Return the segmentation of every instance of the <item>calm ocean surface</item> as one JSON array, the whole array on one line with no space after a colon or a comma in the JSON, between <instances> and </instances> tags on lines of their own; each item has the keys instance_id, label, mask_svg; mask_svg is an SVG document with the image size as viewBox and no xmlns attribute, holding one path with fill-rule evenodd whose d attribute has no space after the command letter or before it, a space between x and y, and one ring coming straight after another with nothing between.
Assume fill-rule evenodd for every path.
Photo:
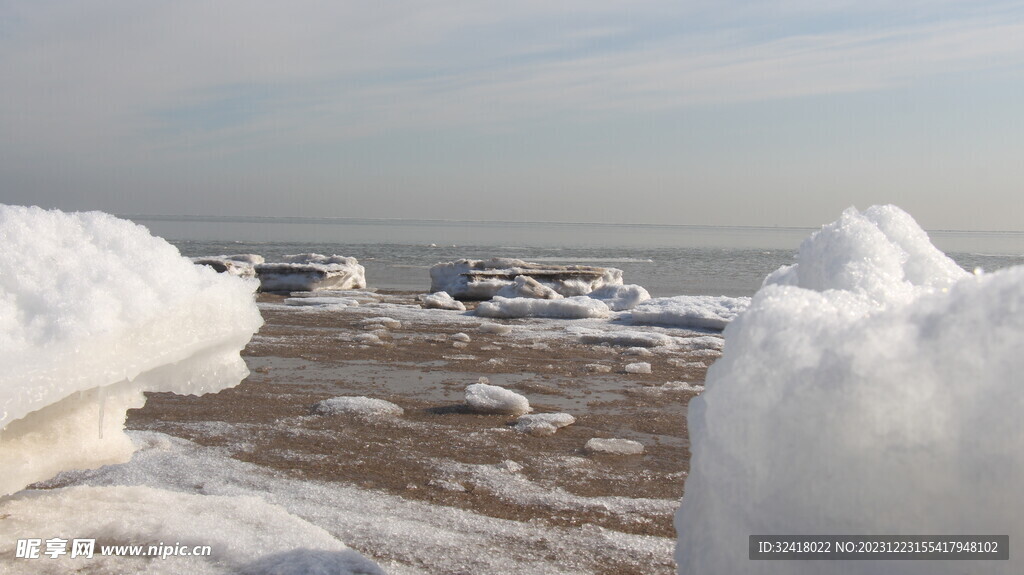
<instances>
[{"instance_id":1,"label":"calm ocean surface","mask_svg":"<svg viewBox=\"0 0 1024 575\"><path fill-rule=\"evenodd\" d=\"M596 224L285 218L125 216L172 242L187 256L256 253L273 262L280 255L309 252L355 256L365 267L370 287L426 291L430 284L428 268L435 263L463 258L507 257L542 262L607 266L623 269L626 283L642 284L655 296L682 295L753 295L767 273L792 262L798 246L814 229ZM1024 263L1024 232L929 232L933 242L966 269L980 268L990 271Z\"/></svg>"}]
</instances>

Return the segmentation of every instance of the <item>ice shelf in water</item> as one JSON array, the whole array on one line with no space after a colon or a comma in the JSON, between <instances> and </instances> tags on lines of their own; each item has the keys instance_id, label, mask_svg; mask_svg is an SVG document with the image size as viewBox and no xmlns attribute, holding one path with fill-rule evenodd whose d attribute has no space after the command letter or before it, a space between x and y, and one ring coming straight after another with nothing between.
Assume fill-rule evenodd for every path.
<instances>
[{"instance_id":1,"label":"ice shelf in water","mask_svg":"<svg viewBox=\"0 0 1024 575\"><path fill-rule=\"evenodd\" d=\"M312 253L283 256L283 262L263 263L255 266L256 273L260 280L262 291L277 292L362 289L366 287L365 269L356 258L336 255L328 256Z\"/></svg>"},{"instance_id":2,"label":"ice shelf in water","mask_svg":"<svg viewBox=\"0 0 1024 575\"><path fill-rule=\"evenodd\" d=\"M894 574L1019 573L1024 569L1018 553L1008 561L749 561L747 546L751 534L1009 534L1011 541L1024 537L1024 395L1021 391L1024 356L1024 267L989 274L969 275L930 244L927 236L908 214L892 206L875 206L861 213L851 208L801 244L796 264L771 274L746 311L725 329L725 353L709 370L704 393L688 404L692 457L682 505L675 520L679 539L676 555L680 573Z\"/></svg>"},{"instance_id":3,"label":"ice shelf in water","mask_svg":"<svg viewBox=\"0 0 1024 575\"><path fill-rule=\"evenodd\" d=\"M483 300L492 298L496 295L511 296L552 297L551 291L566 297L585 295L605 285L622 285L622 271L615 268L605 268L590 266L542 264L507 258L493 258L489 260L471 260L467 259L435 264L430 270L432 292L444 291L458 299Z\"/></svg>"}]
</instances>

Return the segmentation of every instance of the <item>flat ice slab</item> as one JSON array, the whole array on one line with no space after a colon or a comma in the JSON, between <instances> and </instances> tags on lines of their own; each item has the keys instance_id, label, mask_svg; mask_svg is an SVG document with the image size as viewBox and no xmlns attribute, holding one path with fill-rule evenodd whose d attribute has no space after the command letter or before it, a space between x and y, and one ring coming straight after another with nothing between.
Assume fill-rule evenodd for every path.
<instances>
[{"instance_id":1,"label":"flat ice slab","mask_svg":"<svg viewBox=\"0 0 1024 575\"><path fill-rule=\"evenodd\" d=\"M336 415L348 415L371 419L395 417L405 414L403 408L391 402L384 400L362 396L340 396L323 400L316 403L311 407L311 412L317 415L331 416Z\"/></svg>"},{"instance_id":2,"label":"flat ice slab","mask_svg":"<svg viewBox=\"0 0 1024 575\"><path fill-rule=\"evenodd\" d=\"M261 291L276 292L361 289L366 287L365 269L356 258L335 255L329 256L311 253L284 256L282 262L257 264L255 270L261 284Z\"/></svg>"},{"instance_id":3,"label":"flat ice slab","mask_svg":"<svg viewBox=\"0 0 1024 575\"><path fill-rule=\"evenodd\" d=\"M706 296L676 296L650 299L633 308L626 321L635 325L656 325L676 327L722 330L744 310L750 305L750 297Z\"/></svg>"},{"instance_id":4,"label":"flat ice slab","mask_svg":"<svg viewBox=\"0 0 1024 575\"><path fill-rule=\"evenodd\" d=\"M619 455L632 455L641 454L645 451L643 444L632 440L622 439L610 439L592 438L584 445L584 450L589 453L599 453Z\"/></svg>"},{"instance_id":5,"label":"flat ice slab","mask_svg":"<svg viewBox=\"0 0 1024 575\"><path fill-rule=\"evenodd\" d=\"M194 263L211 267L218 272L241 277L252 278L256 277L255 265L264 263L264 258L257 254L235 254L233 255L203 256L191 258Z\"/></svg>"},{"instance_id":6,"label":"flat ice slab","mask_svg":"<svg viewBox=\"0 0 1024 575\"><path fill-rule=\"evenodd\" d=\"M522 284L517 286L516 277L522 276L550 289L560 295L569 297L589 294L594 290L607 285L622 285L622 271L618 269L576 265L560 265L532 263L516 259L494 258L489 260L472 260L466 259L436 264L430 270L432 292L444 291L456 298L466 300L485 300L494 297L501 289L509 288L501 295L513 295L521 297L530 291L527 280L521 280ZM549 292L534 289L535 297Z\"/></svg>"},{"instance_id":7,"label":"flat ice slab","mask_svg":"<svg viewBox=\"0 0 1024 575\"><path fill-rule=\"evenodd\" d=\"M584 296L570 297L552 300L527 298L506 298L497 295L490 301L481 302L475 310L475 315L482 317L497 318L522 318L531 317L565 319L603 318L611 316L611 310L601 301Z\"/></svg>"}]
</instances>

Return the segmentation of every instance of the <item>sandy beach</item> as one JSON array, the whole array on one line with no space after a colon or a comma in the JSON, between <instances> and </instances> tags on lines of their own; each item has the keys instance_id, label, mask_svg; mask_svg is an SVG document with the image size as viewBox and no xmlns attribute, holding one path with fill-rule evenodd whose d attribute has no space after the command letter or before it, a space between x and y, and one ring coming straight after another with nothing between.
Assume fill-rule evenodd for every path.
<instances>
[{"instance_id":1,"label":"sandy beach","mask_svg":"<svg viewBox=\"0 0 1024 575\"><path fill-rule=\"evenodd\" d=\"M607 530L664 538L667 548L675 538L672 522L689 464L685 410L718 351L707 349L690 351L582 343L565 330L573 321L533 320L484 320L455 312L420 309L413 294L402 292L363 292L364 304L332 312L282 305L282 296L261 293L259 301L266 323L243 354L253 373L237 387L201 397L151 393L145 407L129 413L127 428L167 433L202 445L227 448L233 458L279 471L294 479L336 482L437 505L439 514L451 506L487 516L546 526ZM577 421L550 436L536 436L513 429L514 416L474 413L465 406L464 388L482 377L528 397L536 413L567 412ZM310 414L313 403L333 396L366 396L390 401L405 409L402 417L321 416ZM610 555L596 559L595 573L672 573L671 557L666 555L660 564L638 568L635 558ZM591 453L583 448L590 438L625 438L644 444L642 455ZM625 364L649 362L652 373L626 373ZM373 558L378 549L358 549Z\"/></svg>"}]
</instances>

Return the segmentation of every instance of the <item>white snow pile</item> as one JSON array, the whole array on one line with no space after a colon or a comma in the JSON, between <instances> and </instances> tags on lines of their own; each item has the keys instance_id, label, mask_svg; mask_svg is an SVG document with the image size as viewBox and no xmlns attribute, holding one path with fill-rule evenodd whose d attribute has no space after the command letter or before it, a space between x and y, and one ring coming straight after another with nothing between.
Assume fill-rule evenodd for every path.
<instances>
[{"instance_id":1,"label":"white snow pile","mask_svg":"<svg viewBox=\"0 0 1024 575\"><path fill-rule=\"evenodd\" d=\"M283 262L256 264L255 270L260 280L262 291L276 292L361 289L366 287L365 270L356 258L335 255L329 256L312 253L283 256Z\"/></svg>"},{"instance_id":2,"label":"white snow pile","mask_svg":"<svg viewBox=\"0 0 1024 575\"><path fill-rule=\"evenodd\" d=\"M553 435L558 429L571 425L576 422L575 417L567 413L544 413L540 414L528 414L520 416L516 421L514 427L517 431L537 436L546 436Z\"/></svg>"},{"instance_id":3,"label":"white snow pile","mask_svg":"<svg viewBox=\"0 0 1024 575\"><path fill-rule=\"evenodd\" d=\"M494 318L523 318L528 317L566 319L601 318L609 317L611 313L610 309L602 301L583 296L569 297L557 299L509 298L497 296L489 301L481 302L474 312L476 316Z\"/></svg>"},{"instance_id":4,"label":"white snow pile","mask_svg":"<svg viewBox=\"0 0 1024 575\"><path fill-rule=\"evenodd\" d=\"M637 374L650 374L652 371L652 367L650 363L644 362L637 362L625 365L624 369L626 373Z\"/></svg>"},{"instance_id":5,"label":"white snow pile","mask_svg":"<svg viewBox=\"0 0 1024 575\"><path fill-rule=\"evenodd\" d=\"M593 331L580 333L580 342L586 344L601 344L606 343L614 346L637 347L643 348L673 345L677 341L673 337L659 333L622 330L618 331Z\"/></svg>"},{"instance_id":6,"label":"white snow pile","mask_svg":"<svg viewBox=\"0 0 1024 575\"><path fill-rule=\"evenodd\" d=\"M312 405L311 410L313 414L326 416L345 415L374 419L402 416L404 412L403 408L391 402L379 399L362 396L339 396L320 401Z\"/></svg>"},{"instance_id":7,"label":"white snow pile","mask_svg":"<svg viewBox=\"0 0 1024 575\"><path fill-rule=\"evenodd\" d=\"M528 413L532 410L526 397L505 388L489 384L487 378L481 378L479 383L469 385L465 390L465 400L471 410L479 413L519 415Z\"/></svg>"},{"instance_id":8,"label":"white snow pile","mask_svg":"<svg viewBox=\"0 0 1024 575\"><path fill-rule=\"evenodd\" d=\"M726 352L709 370L704 393L690 402L688 422L693 452L685 496L676 519L678 573L893 573L897 574L1024 573L1024 562L1017 553L1008 561L854 561L824 564L811 561L748 561L747 544L750 534L1008 534L1012 542L1024 536L1024 393L1020 392L1024 360L1024 266L978 276L966 273L930 244L926 234L909 215L893 206L873 207L863 212L852 209L802 242L796 264L771 274L747 310L725 330Z\"/></svg>"},{"instance_id":9,"label":"white snow pile","mask_svg":"<svg viewBox=\"0 0 1024 575\"><path fill-rule=\"evenodd\" d=\"M249 373L239 353L263 322L254 302L256 282L226 275L182 257L176 248L136 224L99 212L73 213L0 205L0 366L0 462L0 495L12 493L65 469L94 467L129 460L134 448L122 429L127 409L143 406L143 391L166 391L185 394L214 392L237 384Z\"/></svg>"},{"instance_id":10,"label":"white snow pile","mask_svg":"<svg viewBox=\"0 0 1024 575\"><path fill-rule=\"evenodd\" d=\"M653 298L634 307L626 321L635 325L655 325L690 328L722 330L750 305L750 297L707 296L672 296L674 297Z\"/></svg>"},{"instance_id":11,"label":"white snow pile","mask_svg":"<svg viewBox=\"0 0 1024 575\"><path fill-rule=\"evenodd\" d=\"M256 278L255 265L264 263L264 258L256 254L235 254L233 255L203 256L191 258L194 263L211 267L216 271L220 273L226 273L230 275L251 278Z\"/></svg>"},{"instance_id":12,"label":"white snow pile","mask_svg":"<svg viewBox=\"0 0 1024 575\"><path fill-rule=\"evenodd\" d=\"M186 573L201 575L274 575L308 573L327 573L339 575L383 575L384 571L374 563L348 547L323 529L257 497L200 495L142 486L116 486L110 487L76 486L56 490L26 491L0 501L0 516L4 517L0 530L0 556L11 562L24 562L26 567L50 573L142 574L167 575ZM72 558L70 553L54 558L43 554L47 548L44 541L38 559L14 559L18 539L40 538L43 534L54 537L96 539L93 556ZM155 557L134 557L102 554L102 546L141 545L144 553L154 546ZM203 552L198 546L210 546L210 556L190 554ZM182 548L191 555L172 554ZM64 548L70 552L72 544L69 540Z\"/></svg>"},{"instance_id":13,"label":"white snow pile","mask_svg":"<svg viewBox=\"0 0 1024 575\"><path fill-rule=\"evenodd\" d=\"M645 449L643 444L632 440L622 439L612 439L592 438L585 443L584 450L588 453L598 453L618 455L631 455L642 454Z\"/></svg>"},{"instance_id":14,"label":"white snow pile","mask_svg":"<svg viewBox=\"0 0 1024 575\"><path fill-rule=\"evenodd\" d=\"M589 297L603 301L608 307L614 311L622 311L631 309L643 302L651 299L649 292L641 286L633 284L626 285L608 285L598 288L587 294Z\"/></svg>"},{"instance_id":15,"label":"white snow pile","mask_svg":"<svg viewBox=\"0 0 1024 575\"><path fill-rule=\"evenodd\" d=\"M431 267L430 272L432 282L431 292L445 291L457 299L485 300L494 297L503 287L522 292L513 294L520 298L527 292L542 294L549 293L534 286L529 279L566 297L586 295L605 285L622 285L622 271L615 268L605 268L589 266L542 264L507 258L493 258L489 260L475 260L463 259L452 262L438 263ZM517 283L518 276L523 276L521 283ZM536 294L529 297L541 297Z\"/></svg>"},{"instance_id":16,"label":"white snow pile","mask_svg":"<svg viewBox=\"0 0 1024 575\"><path fill-rule=\"evenodd\" d=\"M434 293L420 295L419 298L422 303L423 308L428 309L438 309L460 311L465 311L466 307L463 303L455 299L445 291L439 291Z\"/></svg>"}]
</instances>

